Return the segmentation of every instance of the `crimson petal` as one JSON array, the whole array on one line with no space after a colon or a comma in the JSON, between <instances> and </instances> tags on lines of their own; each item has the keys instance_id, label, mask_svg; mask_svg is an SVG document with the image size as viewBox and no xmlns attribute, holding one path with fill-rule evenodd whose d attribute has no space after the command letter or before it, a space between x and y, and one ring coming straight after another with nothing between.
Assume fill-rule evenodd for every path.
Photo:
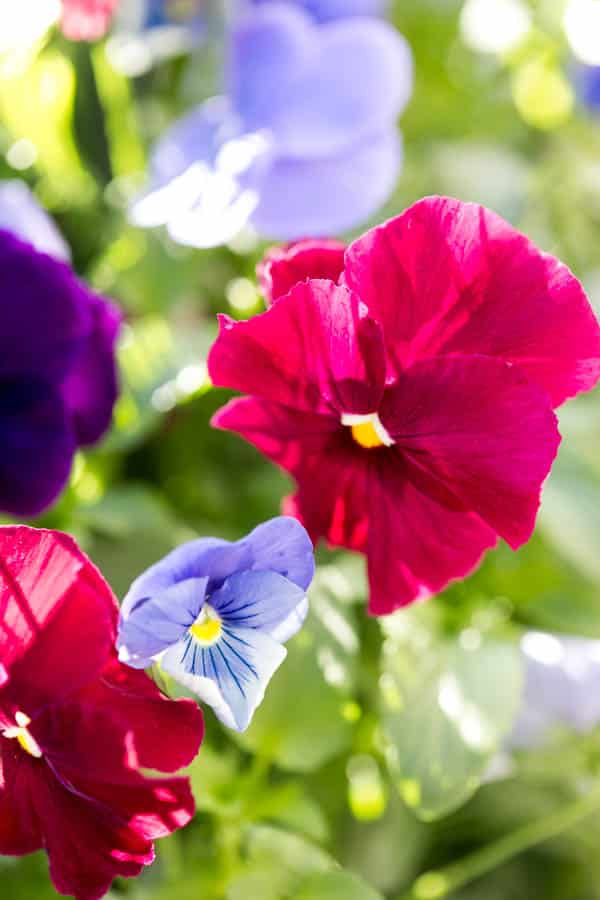
<instances>
[{"instance_id":1,"label":"crimson petal","mask_svg":"<svg viewBox=\"0 0 600 900\"><path fill-rule=\"evenodd\" d=\"M514 548L525 542L533 530L543 481L550 469L560 441L556 420L545 393L516 367L492 357L433 357L415 364L386 393L380 411L382 422L394 439L398 450L410 458L413 465L443 487L480 516Z\"/></svg>"},{"instance_id":2,"label":"crimson petal","mask_svg":"<svg viewBox=\"0 0 600 900\"><path fill-rule=\"evenodd\" d=\"M561 262L537 249L535 245L496 214L478 205L442 197L429 197L421 201L396 218L366 233L348 248L343 281L358 294L384 329L387 349L398 370L417 358L450 352L477 353L499 357L519 364L550 396L554 405L579 392L593 387L600 376L600 328L579 282Z\"/></svg>"},{"instance_id":3,"label":"crimson petal","mask_svg":"<svg viewBox=\"0 0 600 900\"><path fill-rule=\"evenodd\" d=\"M341 417L342 412L362 414L376 410L384 388L385 359L381 332L355 294L328 281L313 280L296 285L266 312L249 320L237 323L225 316L220 317L221 330L208 358L209 373L214 384L243 391L295 409Z\"/></svg>"}]
</instances>

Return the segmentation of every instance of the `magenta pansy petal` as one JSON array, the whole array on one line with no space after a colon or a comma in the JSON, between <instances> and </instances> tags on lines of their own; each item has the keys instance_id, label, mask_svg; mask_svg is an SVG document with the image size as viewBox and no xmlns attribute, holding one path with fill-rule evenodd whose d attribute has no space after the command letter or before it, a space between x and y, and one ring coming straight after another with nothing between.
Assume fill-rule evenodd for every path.
<instances>
[{"instance_id":1,"label":"magenta pansy petal","mask_svg":"<svg viewBox=\"0 0 600 900\"><path fill-rule=\"evenodd\" d=\"M398 452L409 457L414 466L441 483L469 509L474 511L515 548L528 539L534 526L542 483L549 471L560 441L555 416L543 391L529 380L519 368L490 357L439 357L415 363L386 394L380 408L381 421L394 439Z\"/></svg>"},{"instance_id":2,"label":"magenta pansy petal","mask_svg":"<svg viewBox=\"0 0 600 900\"><path fill-rule=\"evenodd\" d=\"M377 407L383 390L385 360L381 332L357 297L346 289L321 280L315 280L297 285L265 314L237 323L224 316L220 317L221 330L208 358L209 375L216 385L247 391L268 400L310 412L319 412L339 419L342 413L366 413Z\"/></svg>"},{"instance_id":3,"label":"magenta pansy petal","mask_svg":"<svg viewBox=\"0 0 600 900\"><path fill-rule=\"evenodd\" d=\"M213 426L234 431L254 445L266 456L294 476L299 485L299 492L285 503L285 512L298 517L315 542L323 536L333 545L350 546L354 549L365 549L367 526L367 505L368 499L366 483L368 463L351 442L343 429L340 435L339 423L328 417L295 411L282 406L255 398L235 399L218 411L212 421Z\"/></svg>"},{"instance_id":4,"label":"magenta pansy petal","mask_svg":"<svg viewBox=\"0 0 600 900\"><path fill-rule=\"evenodd\" d=\"M30 785L23 767L19 765L20 760L16 754L4 756L0 753L0 854L20 856L35 851L42 846L42 838L39 823L33 809L33 798Z\"/></svg>"},{"instance_id":5,"label":"magenta pansy petal","mask_svg":"<svg viewBox=\"0 0 600 900\"><path fill-rule=\"evenodd\" d=\"M33 529L23 526L5 526L0 529L0 631L2 651L0 661L10 680L13 666L30 651L34 651L37 640L51 627L60 631L62 609L72 606L73 590L80 580L96 593L92 603L88 605L88 595L77 604L82 619L88 618L90 627L97 628L97 637L106 634L100 644L106 648L102 659L103 663L116 632L117 604L110 590L70 536L57 532ZM77 644L77 635L66 632L59 641L66 639L65 647L70 650L70 643ZM41 669L37 674L40 679L40 688L51 673ZM65 691L71 688L64 684Z\"/></svg>"},{"instance_id":6,"label":"magenta pansy petal","mask_svg":"<svg viewBox=\"0 0 600 900\"><path fill-rule=\"evenodd\" d=\"M440 197L425 198L398 217L370 231L353 243L347 251L344 281L357 292L383 326L389 355L400 368L417 358L452 352L486 354L517 363L549 393L555 406L570 396L593 386L600 376L600 328L579 283L564 265L556 259L539 251L527 238L494 213L478 205Z\"/></svg>"},{"instance_id":7,"label":"magenta pansy petal","mask_svg":"<svg viewBox=\"0 0 600 900\"><path fill-rule=\"evenodd\" d=\"M326 279L337 282L343 272L345 247L342 242L331 239L311 240L299 240L282 248L276 247L271 248L257 268L257 274L267 305L286 293L296 284L308 279Z\"/></svg>"},{"instance_id":8,"label":"magenta pansy petal","mask_svg":"<svg viewBox=\"0 0 600 900\"><path fill-rule=\"evenodd\" d=\"M370 589L369 612L373 615L385 615L418 599L422 600L442 590L454 579L464 578L476 567L486 549L495 546L497 534L474 513L466 509L445 504L415 486L400 463L391 459L384 461L378 477L372 478L370 485L371 510L368 549L368 568Z\"/></svg>"}]
</instances>

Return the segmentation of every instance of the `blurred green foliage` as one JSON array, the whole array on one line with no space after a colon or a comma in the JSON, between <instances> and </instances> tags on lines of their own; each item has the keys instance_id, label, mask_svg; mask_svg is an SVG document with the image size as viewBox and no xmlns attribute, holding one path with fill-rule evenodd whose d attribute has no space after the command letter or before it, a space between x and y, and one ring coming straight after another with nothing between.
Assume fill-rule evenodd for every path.
<instances>
[{"instance_id":1,"label":"blurred green foliage","mask_svg":"<svg viewBox=\"0 0 600 900\"><path fill-rule=\"evenodd\" d=\"M320 549L309 624L292 644L249 731L240 737L224 732L207 709L207 741L190 771L199 814L188 830L159 843L157 862L137 882L117 882L110 896L144 900L363 900L405 898L592 900L600 897L599 813L556 830L556 836L523 852L490 858L479 879L472 854L536 823L549 822L593 791L600 764L600 734L579 738L565 734L543 752L521 754L492 778L489 769L514 721L522 680L516 640L525 625L600 637L600 402L597 395L572 403L561 416L564 445L547 487L536 537L516 555L500 546L471 578L433 601L380 623L365 616L366 585L361 559ZM211 389L204 366L219 309L243 318L259 309L253 270L264 248L251 239L211 252L176 247L163 233L141 233L127 224L123 210L142 174L149 144L176 115L215 90L215 65L209 51L165 62L133 81L112 69L104 47L73 46L52 33L30 56L0 60L0 177L23 176L54 215L72 246L75 267L92 285L118 299L129 317L120 346L122 389L113 430L102 446L78 457L68 490L41 522L74 533L121 597L140 571L181 541L201 533L236 538L276 511L291 482L235 436L210 430L209 417L229 396ZM600 122L576 105L568 80L570 61L560 25L561 1L531 0L534 27L518 48L497 55L470 50L460 33L460 0L397 1L393 20L413 46L416 62L416 92L402 123L407 163L396 192L378 218L394 215L422 195L441 192L490 205L575 269L600 308ZM22 860L0 859L0 895L8 900L53 898L42 854ZM35 146L34 160L18 172L5 160L19 140Z\"/></svg>"}]
</instances>

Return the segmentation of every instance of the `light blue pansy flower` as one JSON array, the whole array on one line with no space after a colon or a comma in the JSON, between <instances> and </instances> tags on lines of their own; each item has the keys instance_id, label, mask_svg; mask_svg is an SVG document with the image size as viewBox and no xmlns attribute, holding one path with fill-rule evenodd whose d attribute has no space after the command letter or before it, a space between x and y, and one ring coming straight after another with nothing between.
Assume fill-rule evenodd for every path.
<instances>
[{"instance_id":1,"label":"light blue pansy flower","mask_svg":"<svg viewBox=\"0 0 600 900\"><path fill-rule=\"evenodd\" d=\"M297 5L273 2L249 9L238 17L230 32L225 96L208 101L177 122L157 145L152 158L150 184L131 206L131 221L143 227L166 225L173 240L198 247L216 246L233 238L248 223L267 238L290 240L310 234L338 233L362 223L387 200L397 182L402 156L396 121L412 92L412 58L408 45L396 30L379 19L352 18L319 25Z\"/></svg>"},{"instance_id":2,"label":"light blue pansy flower","mask_svg":"<svg viewBox=\"0 0 600 900\"><path fill-rule=\"evenodd\" d=\"M46 253L58 259L66 262L70 261L70 249L52 219L39 203L26 183L17 179L0 181L0 229L10 231L18 237L34 246L36 250Z\"/></svg>"},{"instance_id":3,"label":"light blue pansy flower","mask_svg":"<svg viewBox=\"0 0 600 900\"><path fill-rule=\"evenodd\" d=\"M304 9L318 21L326 21L357 16L377 16L383 14L388 4L386 0L287 0ZM249 2L258 5L275 2L273 0L249 0Z\"/></svg>"},{"instance_id":4,"label":"light blue pansy flower","mask_svg":"<svg viewBox=\"0 0 600 900\"><path fill-rule=\"evenodd\" d=\"M211 706L224 724L239 731L245 730L264 695L266 685L286 656L285 642L301 627L308 610L306 592L314 574L314 560L312 544L304 528L294 518L278 517L259 526L245 538L234 543L214 538L199 539L181 546L149 569L134 582L124 601L121 612L117 645L121 661L135 668L145 668L157 660L165 671Z\"/></svg>"}]
</instances>

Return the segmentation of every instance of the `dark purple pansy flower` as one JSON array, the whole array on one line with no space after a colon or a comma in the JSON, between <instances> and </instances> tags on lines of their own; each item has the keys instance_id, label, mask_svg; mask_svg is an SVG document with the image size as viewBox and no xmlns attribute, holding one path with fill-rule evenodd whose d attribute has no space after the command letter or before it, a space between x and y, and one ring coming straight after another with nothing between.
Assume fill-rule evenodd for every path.
<instances>
[{"instance_id":1,"label":"dark purple pansy flower","mask_svg":"<svg viewBox=\"0 0 600 900\"><path fill-rule=\"evenodd\" d=\"M0 336L0 509L15 515L31 516L43 511L56 497L67 481L76 447L96 442L109 426L117 393L117 379L114 347L121 316L114 306L81 283L67 264L37 250L8 231L0 230L0 278L3 318Z\"/></svg>"}]
</instances>

